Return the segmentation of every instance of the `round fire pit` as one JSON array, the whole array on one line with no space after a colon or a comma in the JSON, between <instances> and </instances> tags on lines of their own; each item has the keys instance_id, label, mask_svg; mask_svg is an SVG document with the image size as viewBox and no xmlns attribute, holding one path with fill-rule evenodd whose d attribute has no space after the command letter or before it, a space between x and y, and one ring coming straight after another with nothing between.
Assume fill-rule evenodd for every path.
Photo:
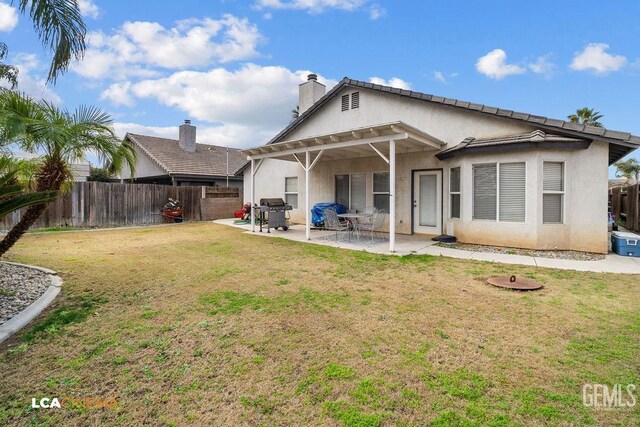
<instances>
[{"instance_id":1,"label":"round fire pit","mask_svg":"<svg viewBox=\"0 0 640 427\"><path fill-rule=\"evenodd\" d=\"M497 287L505 288L509 289L526 291L537 290L543 288L543 285L537 282L528 279L518 278L514 275L510 276L506 276L490 278L486 281L490 284Z\"/></svg>"}]
</instances>

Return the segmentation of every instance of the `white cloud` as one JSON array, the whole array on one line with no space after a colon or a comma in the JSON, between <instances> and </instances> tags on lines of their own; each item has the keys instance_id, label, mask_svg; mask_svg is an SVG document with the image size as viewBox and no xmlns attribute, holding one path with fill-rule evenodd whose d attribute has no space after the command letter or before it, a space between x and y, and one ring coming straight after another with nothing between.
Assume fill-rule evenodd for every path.
<instances>
[{"instance_id":1,"label":"white cloud","mask_svg":"<svg viewBox=\"0 0 640 427\"><path fill-rule=\"evenodd\" d=\"M401 79L396 77L386 80L380 77L370 77L369 82L380 85L389 86L397 88L411 90L411 83L405 81Z\"/></svg>"},{"instance_id":2,"label":"white cloud","mask_svg":"<svg viewBox=\"0 0 640 427\"><path fill-rule=\"evenodd\" d=\"M74 65L73 70L82 76L94 79L109 78L117 80L131 77L150 78L158 75L158 69L184 69L190 67L202 67L217 63L225 63L247 59L258 55L256 48L263 39L256 26L247 20L227 14L218 20L209 18L178 21L173 28L166 28L155 22L126 22L110 36L99 32L90 34L88 45L84 60Z\"/></svg>"},{"instance_id":3,"label":"white cloud","mask_svg":"<svg viewBox=\"0 0 640 427\"><path fill-rule=\"evenodd\" d=\"M178 71L167 77L143 80L135 83L126 82L113 84L102 93L101 98L122 105L129 105L137 99L152 99L165 106L176 108L184 113L186 117L212 124L198 129L198 135L205 135L211 143L234 146L253 146L265 143L290 121L290 111L298 102L298 85L305 81L310 71L306 70L291 71L284 67L247 64L237 70L231 71L224 68L214 68L208 71ZM326 85L328 90L338 82L319 76L319 80Z\"/></svg>"},{"instance_id":4,"label":"white cloud","mask_svg":"<svg viewBox=\"0 0 640 427\"><path fill-rule=\"evenodd\" d=\"M551 77L556 71L556 65L550 61L551 54L538 57L535 62L528 64L528 67L533 73L540 74L546 77Z\"/></svg>"},{"instance_id":5,"label":"white cloud","mask_svg":"<svg viewBox=\"0 0 640 427\"><path fill-rule=\"evenodd\" d=\"M259 130L257 131L249 126L237 125L221 125L213 126L194 123L197 127L196 136L197 143L214 145L227 146L235 148L247 148L262 145L271 139L275 134L268 130ZM113 126L115 133L122 139L127 132L132 133L174 139L178 139L178 126L168 126L164 127L154 126L148 126L132 122L114 122Z\"/></svg>"},{"instance_id":6,"label":"white cloud","mask_svg":"<svg viewBox=\"0 0 640 427\"><path fill-rule=\"evenodd\" d=\"M254 8L260 10L266 9L281 10L299 10L306 11L311 14L319 14L329 9L340 10L351 12L358 10L367 11L371 20L377 20L385 16L388 11L377 3L371 3L371 0L257 0L254 4Z\"/></svg>"},{"instance_id":7,"label":"white cloud","mask_svg":"<svg viewBox=\"0 0 640 427\"><path fill-rule=\"evenodd\" d=\"M617 71L627 64L627 58L622 55L612 55L606 51L610 46L604 43L590 43L580 52L576 52L570 67L574 70L580 71L591 70L598 74L605 74L609 72Z\"/></svg>"},{"instance_id":8,"label":"white cloud","mask_svg":"<svg viewBox=\"0 0 640 427\"><path fill-rule=\"evenodd\" d=\"M327 9L337 9L349 11L355 10L361 7L368 0L257 0L254 6L259 9L269 8L274 9L282 9L305 10L311 13L320 13Z\"/></svg>"},{"instance_id":9,"label":"white cloud","mask_svg":"<svg viewBox=\"0 0 640 427\"><path fill-rule=\"evenodd\" d=\"M97 19L99 15L100 11L99 7L91 0L77 0L78 7L82 15L89 17L93 19Z\"/></svg>"},{"instance_id":10,"label":"white cloud","mask_svg":"<svg viewBox=\"0 0 640 427\"><path fill-rule=\"evenodd\" d=\"M435 71L434 70L433 75L434 78L442 83L447 83L447 80L443 73L439 71Z\"/></svg>"},{"instance_id":11,"label":"white cloud","mask_svg":"<svg viewBox=\"0 0 640 427\"><path fill-rule=\"evenodd\" d=\"M19 53L12 57L10 63L19 69L18 79L18 85L16 89L36 98L41 98L49 101L57 105L62 104L62 99L52 90L46 84L46 79L40 76L46 75L46 71L44 65L40 62L35 54ZM0 87L8 87L8 82L4 81L0 81Z\"/></svg>"},{"instance_id":12,"label":"white cloud","mask_svg":"<svg viewBox=\"0 0 640 427\"><path fill-rule=\"evenodd\" d=\"M130 91L132 83L128 81L112 84L100 94L100 100L107 100L116 105L133 106L135 102Z\"/></svg>"},{"instance_id":13,"label":"white cloud","mask_svg":"<svg viewBox=\"0 0 640 427\"><path fill-rule=\"evenodd\" d=\"M0 32L9 32L13 30L17 25L19 20L18 17L17 9L6 3L0 1Z\"/></svg>"},{"instance_id":14,"label":"white cloud","mask_svg":"<svg viewBox=\"0 0 640 427\"><path fill-rule=\"evenodd\" d=\"M506 64L507 56L505 51L501 49L495 49L485 55L479 58L476 63L476 70L490 78L500 80L507 76L517 74L522 74L526 72L526 69L514 64Z\"/></svg>"},{"instance_id":15,"label":"white cloud","mask_svg":"<svg viewBox=\"0 0 640 427\"><path fill-rule=\"evenodd\" d=\"M369 15L371 20L377 20L385 16L387 12L386 9L377 4L372 4L369 8Z\"/></svg>"}]
</instances>

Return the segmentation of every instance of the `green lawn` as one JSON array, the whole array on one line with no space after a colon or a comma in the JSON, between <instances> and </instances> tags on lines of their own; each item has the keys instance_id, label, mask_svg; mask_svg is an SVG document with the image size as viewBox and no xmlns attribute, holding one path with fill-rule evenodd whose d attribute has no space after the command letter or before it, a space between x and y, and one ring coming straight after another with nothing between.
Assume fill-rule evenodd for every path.
<instances>
[{"instance_id":1,"label":"green lawn","mask_svg":"<svg viewBox=\"0 0 640 427\"><path fill-rule=\"evenodd\" d=\"M59 271L65 282L61 296L40 319L0 347L0 425L299 425L388 426L640 425L640 404L632 409L595 410L582 405L582 384L640 384L640 281L638 276L584 273L502 265L425 256L395 257L369 254L244 234L239 230L206 223L122 230L27 235L9 254L8 260L36 264ZM116 408L46 410L29 408L33 397L116 398ZM536 293L521 293L493 288L484 283L489 276L514 274L544 282L546 288Z\"/></svg>"}]
</instances>

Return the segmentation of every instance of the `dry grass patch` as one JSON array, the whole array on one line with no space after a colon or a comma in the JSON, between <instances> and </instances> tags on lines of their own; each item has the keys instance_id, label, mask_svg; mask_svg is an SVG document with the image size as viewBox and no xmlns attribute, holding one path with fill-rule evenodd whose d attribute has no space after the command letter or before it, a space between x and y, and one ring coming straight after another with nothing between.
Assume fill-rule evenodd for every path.
<instances>
[{"instance_id":1,"label":"dry grass patch","mask_svg":"<svg viewBox=\"0 0 640 427\"><path fill-rule=\"evenodd\" d=\"M639 425L639 410L592 411L581 404L582 383L640 383L640 283L635 276L583 273L529 268L425 256L391 257L247 235L235 229L204 223L141 229L28 235L10 255L11 260L41 265L59 271L65 281L61 298L40 320L0 348L0 424L23 425L103 424L108 425L334 425L357 426L398 425ZM30 410L31 396L116 397L119 408L81 411ZM545 283L546 288L533 294L494 289L483 282L492 275L520 274Z\"/></svg>"}]
</instances>

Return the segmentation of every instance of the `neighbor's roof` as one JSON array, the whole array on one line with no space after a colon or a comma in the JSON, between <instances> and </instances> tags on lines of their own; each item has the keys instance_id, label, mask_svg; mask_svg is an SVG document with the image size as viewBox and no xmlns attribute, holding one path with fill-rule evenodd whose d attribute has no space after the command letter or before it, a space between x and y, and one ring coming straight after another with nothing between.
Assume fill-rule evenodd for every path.
<instances>
[{"instance_id":1,"label":"neighbor's roof","mask_svg":"<svg viewBox=\"0 0 640 427\"><path fill-rule=\"evenodd\" d=\"M570 137L552 134L548 134L541 130L537 129L529 133L501 137L477 139L472 137L467 138L459 144L442 151L435 155L441 160L468 153L489 152L497 152L516 149L539 148L563 148L584 149L588 148L592 141L589 139Z\"/></svg>"},{"instance_id":2,"label":"neighbor's roof","mask_svg":"<svg viewBox=\"0 0 640 427\"><path fill-rule=\"evenodd\" d=\"M196 143L196 152L187 152L180 148L177 140L127 133L125 137L136 145L148 156L170 175L220 176L225 176L227 172L227 147ZM232 175L246 163L246 157L237 149L229 148L229 174Z\"/></svg>"},{"instance_id":3,"label":"neighbor's roof","mask_svg":"<svg viewBox=\"0 0 640 427\"><path fill-rule=\"evenodd\" d=\"M346 87L358 88L396 95L469 112L497 117L509 120L530 124L540 129L565 135L600 140L610 143L609 162L613 163L640 146L640 136L636 136L629 133L611 130L599 127L595 127L542 116L502 109L485 105L443 97L355 80L345 77L316 103L285 128L267 144L271 144L282 141L284 137L303 123L314 113Z\"/></svg>"}]
</instances>

